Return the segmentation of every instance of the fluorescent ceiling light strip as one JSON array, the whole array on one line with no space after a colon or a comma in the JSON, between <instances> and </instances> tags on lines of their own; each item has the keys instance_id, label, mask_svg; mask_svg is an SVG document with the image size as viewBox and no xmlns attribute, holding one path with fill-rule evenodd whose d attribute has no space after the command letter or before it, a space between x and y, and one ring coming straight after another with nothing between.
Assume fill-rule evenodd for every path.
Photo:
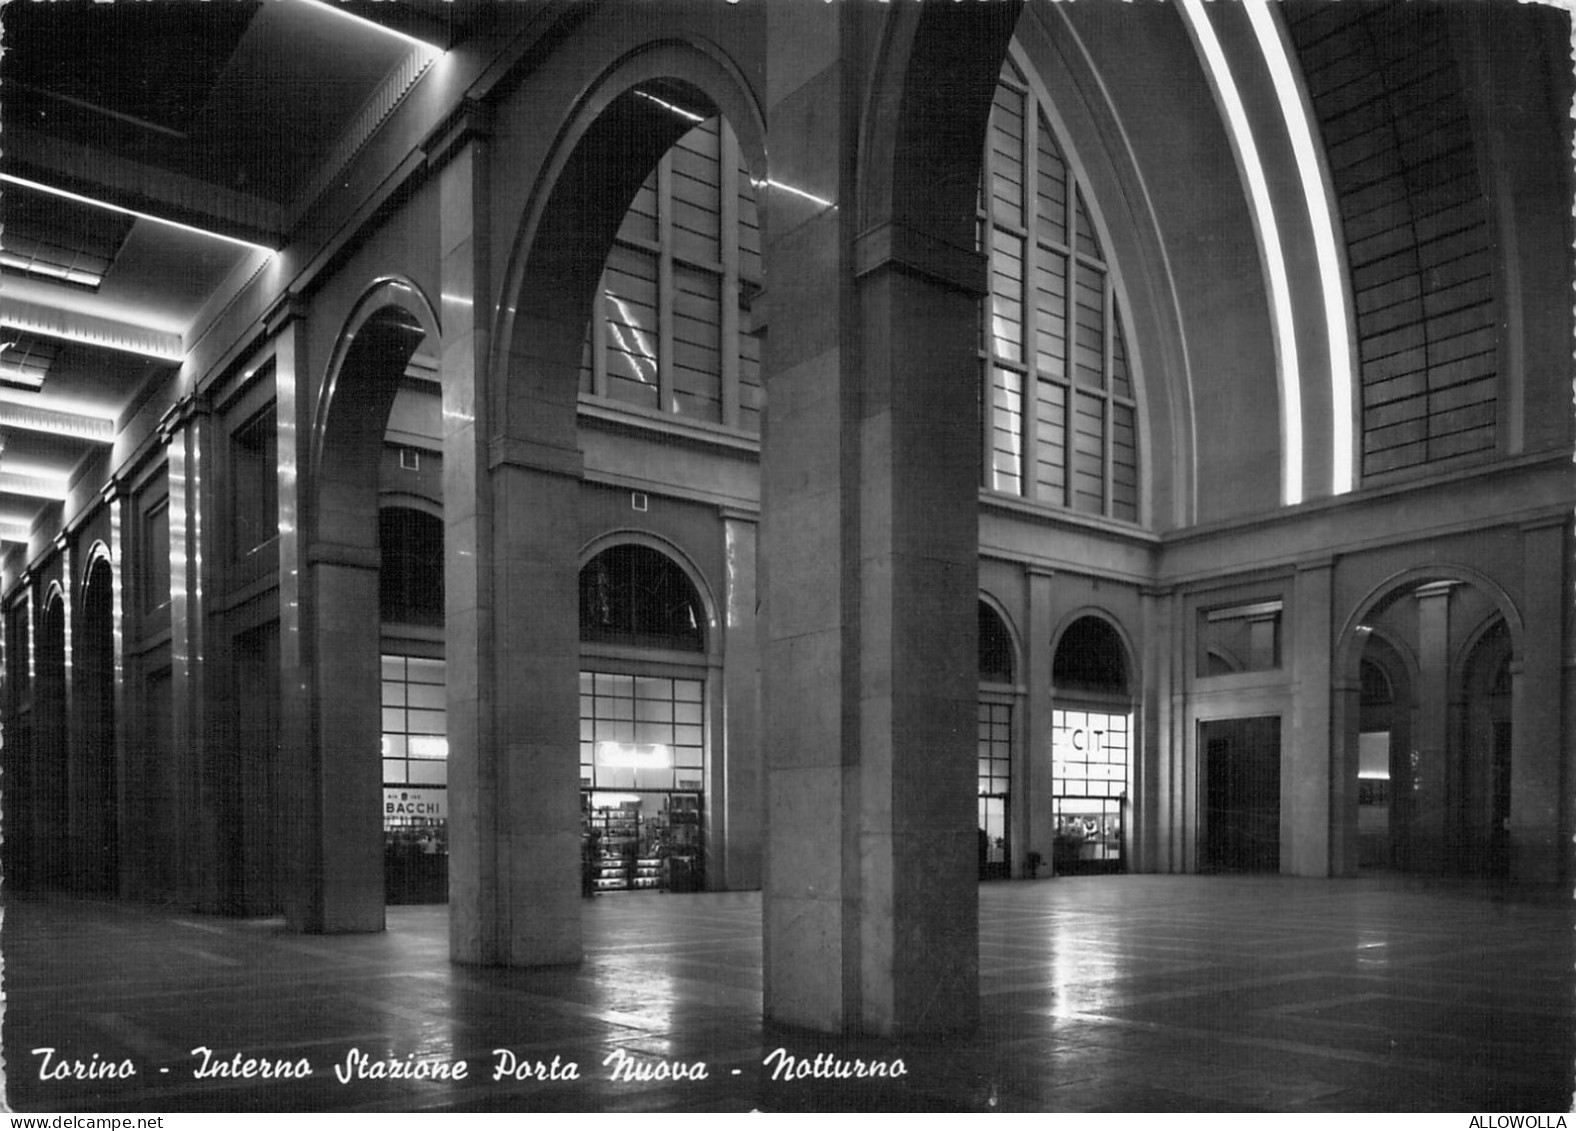
<instances>
[{"instance_id":1,"label":"fluorescent ceiling light strip","mask_svg":"<svg viewBox=\"0 0 1576 1131\"><path fill-rule=\"evenodd\" d=\"M652 102L668 110L683 119L691 122L700 123L706 120L704 116L684 109L670 102L644 91L636 89L633 93L637 96Z\"/></svg>"},{"instance_id":2,"label":"fluorescent ceiling light strip","mask_svg":"<svg viewBox=\"0 0 1576 1131\"><path fill-rule=\"evenodd\" d=\"M102 282L102 273L83 270L79 268L63 266L39 259L20 256L7 251L0 250L0 265L15 270L48 278L94 287L98 287Z\"/></svg>"},{"instance_id":3,"label":"fluorescent ceiling light strip","mask_svg":"<svg viewBox=\"0 0 1576 1131\"><path fill-rule=\"evenodd\" d=\"M9 174L0 173L0 180L65 199L144 220L242 247L274 254L276 249L260 244L157 216Z\"/></svg>"},{"instance_id":4,"label":"fluorescent ceiling light strip","mask_svg":"<svg viewBox=\"0 0 1576 1131\"><path fill-rule=\"evenodd\" d=\"M1328 193L1295 72L1265 0L1248 0L1245 7L1272 77L1294 151L1315 240L1330 351L1330 372L1332 411L1332 493L1338 495L1353 490L1354 437L1354 388L1348 339L1347 298L1333 222L1334 205Z\"/></svg>"},{"instance_id":5,"label":"fluorescent ceiling light strip","mask_svg":"<svg viewBox=\"0 0 1576 1131\"><path fill-rule=\"evenodd\" d=\"M326 11L360 26L400 40L430 53L434 57L446 54L446 48L403 32L389 28L351 12L331 0L301 0L314 7Z\"/></svg>"},{"instance_id":6,"label":"fluorescent ceiling light strip","mask_svg":"<svg viewBox=\"0 0 1576 1131\"><path fill-rule=\"evenodd\" d=\"M767 178L752 181L758 187L767 186L787 192L826 207L834 207L834 202L787 184Z\"/></svg>"},{"instance_id":7,"label":"fluorescent ceiling light strip","mask_svg":"<svg viewBox=\"0 0 1576 1131\"><path fill-rule=\"evenodd\" d=\"M1289 282L1268 186L1244 106L1222 48L1200 0L1181 0L1181 6L1210 72L1229 125L1253 205L1272 298L1272 310L1280 363L1281 409L1283 438L1282 467L1284 505L1296 505L1303 500L1302 476L1303 450L1300 380Z\"/></svg>"}]
</instances>

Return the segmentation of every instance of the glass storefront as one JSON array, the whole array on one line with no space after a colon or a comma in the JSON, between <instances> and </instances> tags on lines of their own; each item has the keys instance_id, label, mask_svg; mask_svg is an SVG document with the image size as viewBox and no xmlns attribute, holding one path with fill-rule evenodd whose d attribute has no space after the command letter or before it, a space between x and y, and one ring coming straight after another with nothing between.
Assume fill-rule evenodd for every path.
<instances>
[{"instance_id":1,"label":"glass storefront","mask_svg":"<svg viewBox=\"0 0 1576 1131\"><path fill-rule=\"evenodd\" d=\"M586 893L643 889L686 891L704 888L704 855L702 837L704 746L704 684L703 680L589 671L580 673L580 694L583 886Z\"/></svg>"},{"instance_id":2,"label":"glass storefront","mask_svg":"<svg viewBox=\"0 0 1576 1131\"><path fill-rule=\"evenodd\" d=\"M386 897L389 903L445 902L447 898L447 763L445 662L441 659L387 655L382 656L382 738Z\"/></svg>"},{"instance_id":3,"label":"glass storefront","mask_svg":"<svg viewBox=\"0 0 1576 1131\"><path fill-rule=\"evenodd\" d=\"M977 773L978 777L979 875L982 879L1008 878L1010 871L1009 808L1009 787L1011 752L1012 704L981 701L978 705Z\"/></svg>"},{"instance_id":4,"label":"glass storefront","mask_svg":"<svg viewBox=\"0 0 1576 1131\"><path fill-rule=\"evenodd\" d=\"M1122 871L1125 810L1130 752L1130 715L1092 711L1056 709L1053 713L1053 777L1054 867L1059 874Z\"/></svg>"}]
</instances>

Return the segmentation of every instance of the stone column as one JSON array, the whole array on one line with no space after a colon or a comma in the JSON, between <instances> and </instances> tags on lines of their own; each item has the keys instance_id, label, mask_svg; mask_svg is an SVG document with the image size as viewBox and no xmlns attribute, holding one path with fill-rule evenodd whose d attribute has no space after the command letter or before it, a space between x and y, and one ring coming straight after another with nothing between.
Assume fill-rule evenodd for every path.
<instances>
[{"instance_id":1,"label":"stone column","mask_svg":"<svg viewBox=\"0 0 1576 1131\"><path fill-rule=\"evenodd\" d=\"M1053 738L1054 701L1052 673L1053 658L1052 639L1055 619L1054 596L1055 574L1052 570L1031 566L1026 568L1028 600L1023 679L1027 689L1027 741L1020 752L1024 768L1022 787L1014 781L1014 792L1024 792L1028 848L1041 854L1041 874L1052 876L1054 822L1052 818L1053 797L1058 785L1054 777Z\"/></svg>"},{"instance_id":2,"label":"stone column","mask_svg":"<svg viewBox=\"0 0 1576 1131\"><path fill-rule=\"evenodd\" d=\"M204 400L188 397L174 406L161 422L161 433L167 446L169 473L171 720L172 750L159 753L159 777L166 791L161 813L174 824L166 841L176 856L174 876L180 898L205 911L218 911L218 838L227 832L219 827L206 723L208 678L206 649L205 566L215 559L209 543L214 519L209 487L204 483L204 451L214 444L212 412Z\"/></svg>"},{"instance_id":3,"label":"stone column","mask_svg":"<svg viewBox=\"0 0 1576 1131\"><path fill-rule=\"evenodd\" d=\"M1282 826L1281 871L1292 875L1329 876L1332 864L1332 822L1341 820L1345 798L1356 789L1355 765L1347 767L1345 755L1331 751L1332 599L1333 559L1326 559L1298 564L1295 577L1291 631L1293 690L1289 750L1283 750L1281 786ZM1355 749L1349 755L1355 764Z\"/></svg>"},{"instance_id":4,"label":"stone column","mask_svg":"<svg viewBox=\"0 0 1576 1131\"><path fill-rule=\"evenodd\" d=\"M575 444L575 379L568 373L524 373L541 365L535 340L524 341L504 373L490 373L489 127L481 107L465 107L432 151L440 180L446 611L450 777L450 950L457 961L525 966L573 963L581 958L578 739L578 542L582 458ZM521 294L522 321L544 296ZM584 322L572 329L576 343L584 337ZM507 404L516 384L523 403ZM531 393L549 388L556 401Z\"/></svg>"},{"instance_id":5,"label":"stone column","mask_svg":"<svg viewBox=\"0 0 1576 1131\"><path fill-rule=\"evenodd\" d=\"M709 886L743 890L760 888L764 815L760 692L761 664L757 607L757 569L758 515L723 510L726 565L723 619L723 665L724 732L720 778L721 792L707 810L715 815L710 840L710 855L715 861L719 846L724 848L721 874L708 877Z\"/></svg>"},{"instance_id":6,"label":"stone column","mask_svg":"<svg viewBox=\"0 0 1576 1131\"><path fill-rule=\"evenodd\" d=\"M1170 662L1170 624L1168 598L1162 590L1146 588L1140 590L1140 655L1142 695L1136 706L1139 745L1134 749L1133 814L1133 870L1143 872L1170 872L1169 811L1167 803L1172 777L1170 761L1171 693L1173 678Z\"/></svg>"},{"instance_id":7,"label":"stone column","mask_svg":"<svg viewBox=\"0 0 1576 1131\"><path fill-rule=\"evenodd\" d=\"M313 484L307 480L312 429L303 311L287 298L268 318L274 345L279 464L281 725L278 794L283 814L284 902L287 925L294 930L326 933L382 930L384 921L378 649L377 550L333 541L334 520L310 515ZM312 540L302 535L315 529L324 535Z\"/></svg>"},{"instance_id":8,"label":"stone column","mask_svg":"<svg viewBox=\"0 0 1576 1131\"><path fill-rule=\"evenodd\" d=\"M111 618L112 646L112 756L115 787L113 800L117 841L115 848L116 874L109 877L110 894L124 896L131 882L128 877L136 853L131 838L128 780L129 772L129 736L131 729L128 707L125 643L129 584L128 565L125 558L130 507L129 499L119 478L112 478L103 486L102 501L110 515L108 540L112 583Z\"/></svg>"},{"instance_id":9,"label":"stone column","mask_svg":"<svg viewBox=\"0 0 1576 1131\"><path fill-rule=\"evenodd\" d=\"M1418 620L1418 681L1414 698L1416 710L1409 781L1397 783L1399 788L1410 788L1412 798L1410 838L1412 863L1422 871L1437 871L1445 865L1449 756L1448 732L1449 694L1449 604L1454 582L1440 582L1420 586L1415 592Z\"/></svg>"},{"instance_id":10,"label":"stone column","mask_svg":"<svg viewBox=\"0 0 1576 1131\"><path fill-rule=\"evenodd\" d=\"M762 456L763 682L768 838L764 890L764 999L768 1020L816 1029L905 1034L973 1026L978 1011L976 726L978 559L977 305L985 287L984 259L972 247L972 226L904 213L865 215L854 162L865 100L860 73L879 28L862 24L880 9L784 4L768 8L768 36L777 46L766 97L773 180L798 192L769 191L765 246L772 311L766 351L769 409ZM954 179L972 199L984 137L966 131L971 166L926 169L932 190ZM906 59L903 99L946 85ZM959 34L981 31L966 21L1016 16L1004 5L954 15ZM953 126L970 118L962 95L990 94L983 81L978 90L949 85ZM876 132L896 129L888 118L868 124ZM923 148L913 135L898 132L900 143ZM986 98L973 108L982 131ZM961 67L946 78L967 82Z\"/></svg>"},{"instance_id":11,"label":"stone column","mask_svg":"<svg viewBox=\"0 0 1576 1131\"><path fill-rule=\"evenodd\" d=\"M1520 672L1512 675L1512 738L1510 831L1512 876L1523 883L1560 881L1566 842L1572 830L1562 826L1561 801L1571 786L1562 753L1567 741L1562 730L1569 723L1562 715L1562 626L1564 613L1567 516L1523 527L1524 635L1520 647Z\"/></svg>"}]
</instances>

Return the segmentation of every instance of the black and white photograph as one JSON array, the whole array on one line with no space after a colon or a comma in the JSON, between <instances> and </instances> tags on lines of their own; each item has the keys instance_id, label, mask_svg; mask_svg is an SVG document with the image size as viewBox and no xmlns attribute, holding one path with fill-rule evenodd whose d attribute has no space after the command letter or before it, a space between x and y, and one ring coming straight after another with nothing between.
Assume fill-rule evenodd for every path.
<instances>
[{"instance_id":1,"label":"black and white photograph","mask_svg":"<svg viewBox=\"0 0 1576 1131\"><path fill-rule=\"evenodd\" d=\"M182 1131L244 1113L1089 1113L1428 1114L1453 1131L1565 1128L1576 1103L1576 85L1571 7L1504 0L8 0L0 10L0 1101L9 1127Z\"/></svg>"}]
</instances>

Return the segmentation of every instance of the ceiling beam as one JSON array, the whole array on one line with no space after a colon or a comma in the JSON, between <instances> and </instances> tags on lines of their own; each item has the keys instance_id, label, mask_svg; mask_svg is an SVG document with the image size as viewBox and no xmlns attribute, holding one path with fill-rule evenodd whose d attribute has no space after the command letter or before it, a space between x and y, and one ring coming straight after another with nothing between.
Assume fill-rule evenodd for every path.
<instances>
[{"instance_id":1,"label":"ceiling beam","mask_svg":"<svg viewBox=\"0 0 1576 1131\"><path fill-rule=\"evenodd\" d=\"M58 436L65 436L98 443L113 443L115 435L115 422L110 419L31 406L8 398L0 389L0 427L45 433Z\"/></svg>"},{"instance_id":2,"label":"ceiling beam","mask_svg":"<svg viewBox=\"0 0 1576 1131\"><path fill-rule=\"evenodd\" d=\"M6 125L6 166L15 173L29 168L41 180L70 191L91 196L120 209L160 216L229 238L268 247L280 246L285 219L282 206L251 194L122 158L22 127Z\"/></svg>"},{"instance_id":3,"label":"ceiling beam","mask_svg":"<svg viewBox=\"0 0 1576 1131\"><path fill-rule=\"evenodd\" d=\"M60 339L172 362L181 362L186 355L181 334L132 325L85 312L66 310L16 297L14 285L7 283L11 294L0 311L0 325Z\"/></svg>"},{"instance_id":4,"label":"ceiling beam","mask_svg":"<svg viewBox=\"0 0 1576 1131\"><path fill-rule=\"evenodd\" d=\"M21 496L57 501L64 501L68 493L67 485L64 479L57 480L5 471L0 467L0 492Z\"/></svg>"}]
</instances>

